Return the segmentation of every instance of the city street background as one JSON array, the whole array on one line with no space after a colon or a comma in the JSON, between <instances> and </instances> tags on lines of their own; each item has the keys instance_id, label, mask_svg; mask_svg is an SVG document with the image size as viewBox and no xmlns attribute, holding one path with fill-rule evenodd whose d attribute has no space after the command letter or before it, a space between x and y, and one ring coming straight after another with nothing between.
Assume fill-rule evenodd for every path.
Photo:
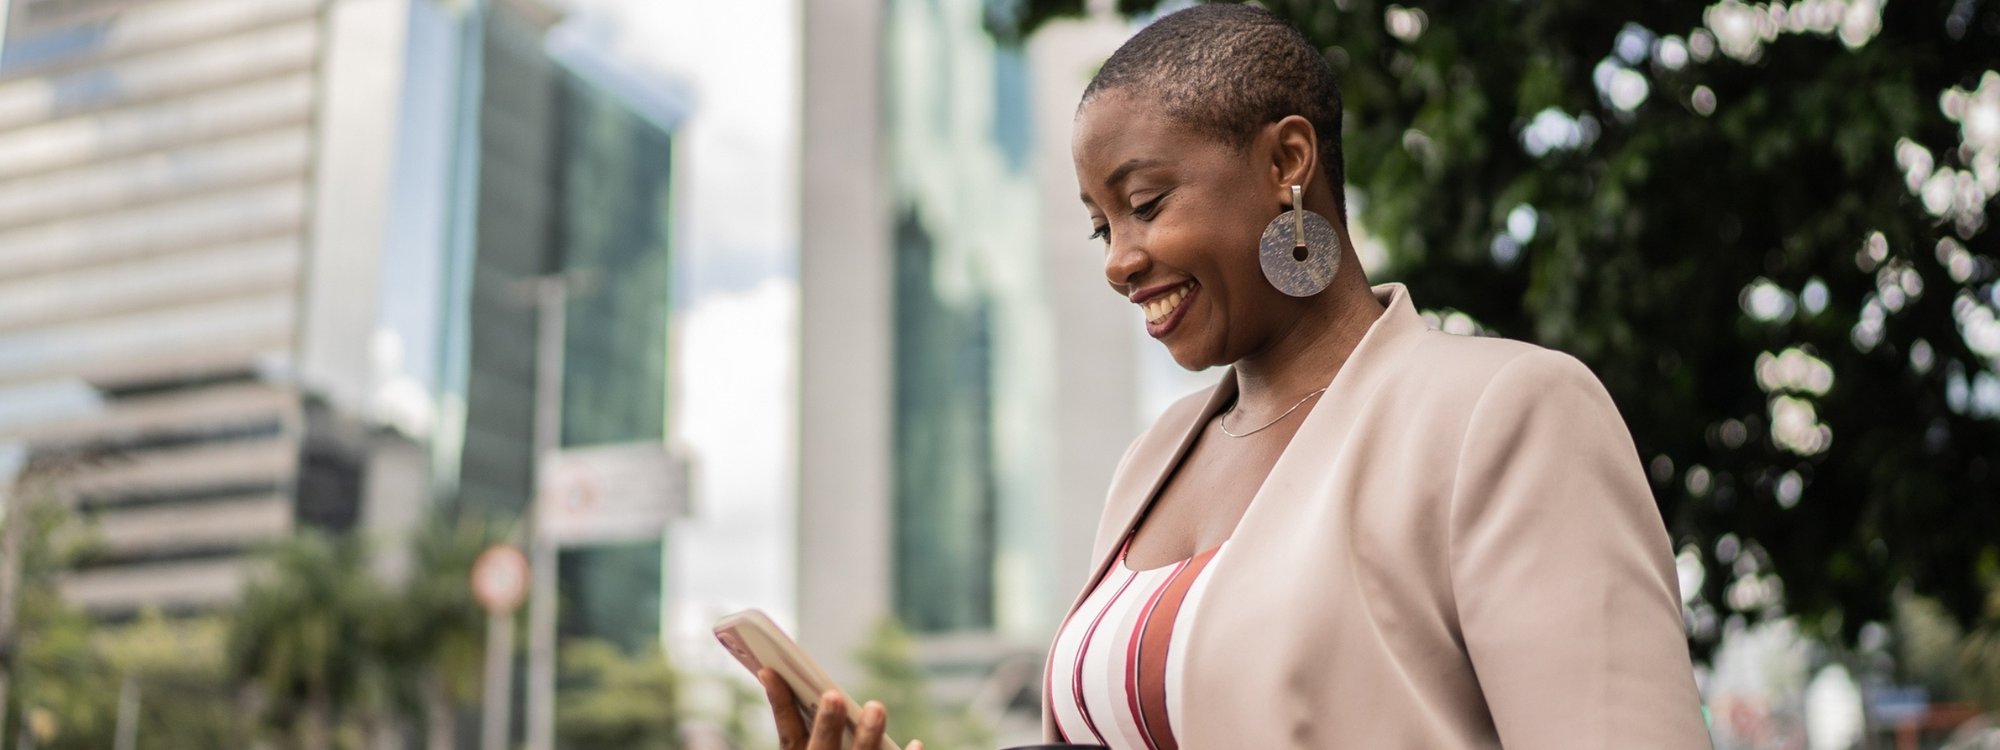
<instances>
[{"instance_id":1,"label":"city street background","mask_svg":"<svg viewBox=\"0 0 2000 750\"><path fill-rule=\"evenodd\" d=\"M1179 371L1104 279L1069 161L1070 119L1086 82L1113 49L1175 0L0 0L0 748L767 748L776 744L760 693L708 631L720 615L760 607L789 629L853 693L891 707L891 734L943 750L992 748L1037 738L1043 650L1082 579L1105 484L1125 447L1167 403L1221 375ZM2000 748L2000 244L1988 214L2000 192L2000 4L1978 0L1656 3L1553 0L1471 4L1272 0L1341 75L1350 220L1370 280L1404 282L1434 328L1525 339L1574 354L1602 378L1630 427L1676 552L1690 649L1718 748Z\"/></svg>"}]
</instances>

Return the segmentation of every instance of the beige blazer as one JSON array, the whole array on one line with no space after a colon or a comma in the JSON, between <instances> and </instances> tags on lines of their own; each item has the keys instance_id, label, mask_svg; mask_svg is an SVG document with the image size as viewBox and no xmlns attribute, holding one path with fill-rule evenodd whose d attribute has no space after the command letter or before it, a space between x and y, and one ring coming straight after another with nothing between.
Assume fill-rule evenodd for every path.
<instances>
[{"instance_id":1,"label":"beige blazer","mask_svg":"<svg viewBox=\"0 0 2000 750\"><path fill-rule=\"evenodd\" d=\"M1705 748L1710 746L1684 634L1671 547L1626 428L1605 390L1585 366L1565 354L1510 340L1456 336L1428 329L1400 284L1374 288L1388 310L1373 324L1266 478L1223 552L1209 565L1210 587L1192 611L1183 687L1182 748ZM1236 389L1233 375L1169 408L1130 448L1116 471L1094 541L1092 586L1111 564L1114 550L1208 418L1229 402ZM1054 735L1044 697L1044 735Z\"/></svg>"}]
</instances>

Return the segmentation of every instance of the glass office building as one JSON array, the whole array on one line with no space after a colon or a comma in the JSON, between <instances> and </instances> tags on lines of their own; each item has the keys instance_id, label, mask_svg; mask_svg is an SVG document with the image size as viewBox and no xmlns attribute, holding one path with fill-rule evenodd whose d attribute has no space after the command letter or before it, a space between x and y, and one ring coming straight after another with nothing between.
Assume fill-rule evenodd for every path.
<instances>
[{"instance_id":1,"label":"glass office building","mask_svg":"<svg viewBox=\"0 0 2000 750\"><path fill-rule=\"evenodd\" d=\"M578 280L568 300L561 442L566 446L665 440L670 276L668 238L673 145L669 129L679 115L666 105L647 107L617 90L615 80L578 59L559 71L557 94L556 246L563 268ZM661 626L663 549L659 541L580 549L565 553L563 583L571 631L610 638L634 652L658 641Z\"/></svg>"},{"instance_id":2,"label":"glass office building","mask_svg":"<svg viewBox=\"0 0 2000 750\"><path fill-rule=\"evenodd\" d=\"M666 439L669 197L673 164L671 129L681 115L679 107L588 51L572 47L553 57L546 43L553 17L534 4L496 1L477 17L480 79L505 85L481 85L476 116L480 157L473 195L472 257L467 296L468 337L463 440L458 465L459 497L470 506L512 516L527 508L532 492L536 334L536 309L522 294L537 276L561 272L571 280L565 314L561 447ZM658 542L567 549L560 557L564 634L607 638L635 651L657 641L660 631L663 550Z\"/></svg>"},{"instance_id":3,"label":"glass office building","mask_svg":"<svg viewBox=\"0 0 2000 750\"><path fill-rule=\"evenodd\" d=\"M76 474L74 490L101 530L106 551L63 584L66 597L111 617L150 607L188 611L227 604L241 587L248 550L308 524L337 530L413 526L438 497L507 517L521 517L531 496L537 315L527 281L560 270L584 280L569 298L563 445L664 439L671 133L680 110L587 55L559 62L544 44L557 13L532 0L450 3L427 0L337 4L314 0L14 0L0 51L0 441L115 453L118 459ZM577 552L565 559L566 628L639 647L658 638L661 549L655 544Z\"/></svg>"}]
</instances>

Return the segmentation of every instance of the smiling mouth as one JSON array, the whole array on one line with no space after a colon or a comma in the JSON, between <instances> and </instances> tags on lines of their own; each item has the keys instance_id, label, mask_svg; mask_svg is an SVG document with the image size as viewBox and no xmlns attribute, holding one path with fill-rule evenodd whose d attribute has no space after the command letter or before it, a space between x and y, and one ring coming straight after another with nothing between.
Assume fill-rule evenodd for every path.
<instances>
[{"instance_id":1,"label":"smiling mouth","mask_svg":"<svg viewBox=\"0 0 2000 750\"><path fill-rule=\"evenodd\" d=\"M1158 296L1140 304L1148 324L1156 324L1162 321L1172 314L1187 297L1193 286L1193 281L1189 281L1178 288L1166 294Z\"/></svg>"}]
</instances>

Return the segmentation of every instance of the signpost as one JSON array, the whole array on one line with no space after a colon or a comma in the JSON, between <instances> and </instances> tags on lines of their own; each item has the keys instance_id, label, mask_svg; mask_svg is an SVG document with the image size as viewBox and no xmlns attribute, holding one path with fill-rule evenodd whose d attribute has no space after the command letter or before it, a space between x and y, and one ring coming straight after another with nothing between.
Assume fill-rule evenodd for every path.
<instances>
[{"instance_id":1,"label":"signpost","mask_svg":"<svg viewBox=\"0 0 2000 750\"><path fill-rule=\"evenodd\" d=\"M526 575L529 585L526 708L526 750L554 750L554 740L558 554L561 547L661 538L670 518L685 511L689 471L657 441L561 450L564 335L570 277L559 274L536 278L534 289L538 313L534 439L536 489L531 517Z\"/></svg>"},{"instance_id":2,"label":"signpost","mask_svg":"<svg viewBox=\"0 0 2000 750\"><path fill-rule=\"evenodd\" d=\"M687 469L658 441L570 449L546 456L538 474L542 479L538 494L537 532L561 547L659 539L671 518L686 513Z\"/></svg>"},{"instance_id":3,"label":"signpost","mask_svg":"<svg viewBox=\"0 0 2000 750\"><path fill-rule=\"evenodd\" d=\"M518 548L507 544L496 544L483 551L473 564L471 586L475 599L488 613L481 743L482 750L503 750L507 748L514 634L514 614L526 596L530 575L528 559Z\"/></svg>"}]
</instances>

